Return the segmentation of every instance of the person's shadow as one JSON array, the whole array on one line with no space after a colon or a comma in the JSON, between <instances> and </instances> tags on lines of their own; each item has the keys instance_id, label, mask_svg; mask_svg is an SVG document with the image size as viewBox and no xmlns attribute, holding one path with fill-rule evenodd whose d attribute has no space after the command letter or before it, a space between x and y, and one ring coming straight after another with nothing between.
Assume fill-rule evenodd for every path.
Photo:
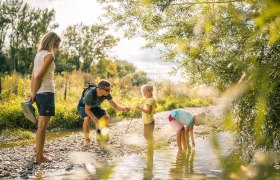
<instances>
[{"instance_id":1,"label":"person's shadow","mask_svg":"<svg viewBox=\"0 0 280 180\"><path fill-rule=\"evenodd\" d=\"M191 151L185 151L181 152L179 150L177 153L175 165L174 163L172 167L170 170L170 175L172 178L173 179L180 179L192 176L193 172L193 167L194 169L193 162L194 162L195 150L192 149Z\"/></svg>"},{"instance_id":2,"label":"person's shadow","mask_svg":"<svg viewBox=\"0 0 280 180\"><path fill-rule=\"evenodd\" d=\"M152 148L148 148L147 155L146 164L147 166L145 167L143 172L144 172L143 180L148 180L153 179L154 176L153 171L153 161L154 149Z\"/></svg>"}]
</instances>

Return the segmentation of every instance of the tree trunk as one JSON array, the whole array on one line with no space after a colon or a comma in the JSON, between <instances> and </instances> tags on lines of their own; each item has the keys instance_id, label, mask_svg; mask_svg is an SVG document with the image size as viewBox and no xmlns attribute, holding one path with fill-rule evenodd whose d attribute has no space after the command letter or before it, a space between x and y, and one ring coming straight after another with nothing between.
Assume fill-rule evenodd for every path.
<instances>
[{"instance_id":1,"label":"tree trunk","mask_svg":"<svg viewBox=\"0 0 280 180\"><path fill-rule=\"evenodd\" d=\"M2 84L1 77L2 79L2 74L0 74L0 100L2 100Z\"/></svg>"},{"instance_id":2,"label":"tree trunk","mask_svg":"<svg viewBox=\"0 0 280 180\"><path fill-rule=\"evenodd\" d=\"M64 96L64 100L68 99L67 98L67 94L68 82L68 73L66 73L65 80L65 85Z\"/></svg>"}]
</instances>

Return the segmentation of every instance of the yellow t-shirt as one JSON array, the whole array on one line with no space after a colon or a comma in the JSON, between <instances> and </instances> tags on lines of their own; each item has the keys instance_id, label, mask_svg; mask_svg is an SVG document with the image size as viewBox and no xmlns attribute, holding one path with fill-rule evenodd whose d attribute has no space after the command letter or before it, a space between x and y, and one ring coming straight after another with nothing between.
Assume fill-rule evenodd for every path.
<instances>
[{"instance_id":1,"label":"yellow t-shirt","mask_svg":"<svg viewBox=\"0 0 280 180\"><path fill-rule=\"evenodd\" d=\"M142 112L142 120L144 124L148 124L152 122L154 119L154 115L156 106L156 102L154 98L149 98L145 100L144 109L147 109L147 105L151 106L151 113L149 114Z\"/></svg>"}]
</instances>

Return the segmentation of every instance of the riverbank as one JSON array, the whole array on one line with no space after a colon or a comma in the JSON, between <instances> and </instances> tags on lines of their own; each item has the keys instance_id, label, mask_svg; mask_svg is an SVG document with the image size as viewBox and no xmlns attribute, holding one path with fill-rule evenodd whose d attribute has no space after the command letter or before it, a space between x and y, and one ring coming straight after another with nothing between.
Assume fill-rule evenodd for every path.
<instances>
[{"instance_id":1,"label":"riverbank","mask_svg":"<svg viewBox=\"0 0 280 180\"><path fill-rule=\"evenodd\" d=\"M96 142L95 137L95 131L92 129L90 134L92 141L89 147L83 145L83 132L76 132L51 140L47 141L45 146L48 150L50 155L54 157L54 161L50 163L46 163L38 165L34 163L34 144L19 146L11 148L4 148L0 149L0 177L13 178L29 178L41 174L55 173L59 171L69 171L76 167L85 166L78 157L75 157L75 153L80 152L89 154L92 160L96 162L108 162L120 157L133 153L140 153L146 150L146 144L143 137L143 125L140 118L136 118L130 120L113 123L110 124L110 138L112 144L101 145ZM176 144L175 135L172 131L167 119L170 111L158 113L155 116L155 128L154 132L155 148L160 148L165 147L171 144ZM185 108L194 113L205 112L210 116L209 121L206 125L195 127L195 137L202 136L212 133L222 131L221 119L222 111L220 107L214 106L199 108Z\"/></svg>"}]
</instances>

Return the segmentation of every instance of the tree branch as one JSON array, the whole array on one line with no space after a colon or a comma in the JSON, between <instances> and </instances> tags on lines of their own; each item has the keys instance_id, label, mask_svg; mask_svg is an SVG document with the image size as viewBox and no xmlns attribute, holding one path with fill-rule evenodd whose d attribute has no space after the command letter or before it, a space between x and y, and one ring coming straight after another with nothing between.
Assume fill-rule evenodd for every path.
<instances>
[{"instance_id":1,"label":"tree branch","mask_svg":"<svg viewBox=\"0 0 280 180\"><path fill-rule=\"evenodd\" d=\"M189 4L193 5L200 4L221 4L226 3L241 2L245 2L242 0L231 0L227 1L212 1L198 2L186 2L182 3L178 4L180 3L174 4L175 3L169 5L175 6L173 5L179 5L181 6L183 4Z\"/></svg>"}]
</instances>

